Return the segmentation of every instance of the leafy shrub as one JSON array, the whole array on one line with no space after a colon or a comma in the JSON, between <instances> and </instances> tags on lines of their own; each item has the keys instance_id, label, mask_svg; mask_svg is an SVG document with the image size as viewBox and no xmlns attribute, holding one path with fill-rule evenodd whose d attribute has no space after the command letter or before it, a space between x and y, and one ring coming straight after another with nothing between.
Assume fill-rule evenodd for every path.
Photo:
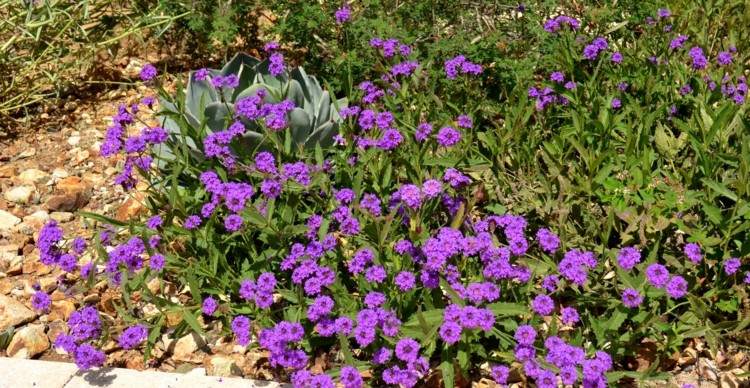
<instances>
[{"instance_id":1,"label":"leafy shrub","mask_svg":"<svg viewBox=\"0 0 750 388\"><path fill-rule=\"evenodd\" d=\"M508 101L488 108L482 95L493 70L455 53L436 62L416 62L420 54L399 39L369 39L375 70L347 95L358 104L340 109L343 121L334 147L299 153L291 147L294 128L285 101L267 101L253 88L227 109L223 125L209 129L210 117L190 121L187 111L205 112L211 101L203 99L195 110L162 90L160 115L168 117L179 131L148 127L134 135L136 110L152 107L153 97L134 107L121 107L108 131L104 155L123 154L125 165L115 182L133 189L140 171L147 184L151 219L126 223L90 215L112 226L92 241L93 261L82 264L81 275L91 283L103 277L124 294L118 311L129 328L104 327L95 311L85 307L71 321L72 332L57 342L84 368L104 362L93 345L118 334L123 349L145 345L147 357L160 334L211 329L231 333L240 345L266 349L279 377L300 386L333 386L333 376L347 386L362 386L363 371L368 371L367 385L415 385L438 370L446 386L487 375L505 385L511 369L540 386L621 384L623 378L665 378L655 371L636 373L627 368L642 343L655 343L661 355L677 351L688 338L705 337L714 352L747 327L747 224L747 156L741 53L725 48L699 49L668 48L677 32L660 33L673 17L661 10L655 20L625 31L623 24L601 25L558 14L541 19L545 69L497 94ZM64 241L61 231L52 223L39 234L41 260L73 272L85 246L83 240ZM190 298L178 303L144 286L157 278L189 290ZM255 126L274 139L260 150L244 148L240 137ZM313 356L327 359L332 368L316 376L305 369ZM235 72L203 72L212 80ZM154 83L153 69L145 68L143 80ZM166 317L176 314L183 319L177 324Z\"/></svg>"}]
</instances>

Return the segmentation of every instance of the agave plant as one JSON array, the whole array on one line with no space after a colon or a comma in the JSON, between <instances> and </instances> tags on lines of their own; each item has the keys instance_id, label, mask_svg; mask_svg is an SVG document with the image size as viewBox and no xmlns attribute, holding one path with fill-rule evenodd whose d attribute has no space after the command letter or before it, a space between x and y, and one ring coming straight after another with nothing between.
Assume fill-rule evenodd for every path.
<instances>
[{"instance_id":1,"label":"agave plant","mask_svg":"<svg viewBox=\"0 0 750 388\"><path fill-rule=\"evenodd\" d=\"M208 77L197 77L195 71L191 72L186 89L177 95L177 101L161 101L163 108L161 125L173 134L181 134L180 128L175 120L179 117L192 128L199 139L211 133L226 129L229 122L234 119L234 103L255 93L260 89L266 89L265 102L274 103L288 99L294 101L295 107L288 115L289 130L292 142L296 150L313 150L318 143L322 148L332 145L342 119L337 111L347 105L346 98L335 100L328 91L324 91L316 78L305 73L302 66L276 76L270 73L268 60L261 61L256 58L241 53L236 55L220 70L212 69L208 70ZM255 122L243 121L247 129L241 141L244 149L261 145L267 137L262 126ZM209 79L218 76L225 77L235 75L239 81L237 88L215 87ZM185 142L194 152L200 152L194 141L186 138Z\"/></svg>"}]
</instances>

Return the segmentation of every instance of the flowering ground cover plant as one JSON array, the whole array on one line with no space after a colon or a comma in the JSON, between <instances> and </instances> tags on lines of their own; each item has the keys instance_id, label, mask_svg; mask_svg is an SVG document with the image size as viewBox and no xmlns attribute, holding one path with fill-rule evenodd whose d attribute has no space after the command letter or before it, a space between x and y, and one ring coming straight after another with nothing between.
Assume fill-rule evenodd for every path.
<instances>
[{"instance_id":1,"label":"flowering ground cover plant","mask_svg":"<svg viewBox=\"0 0 750 388\"><path fill-rule=\"evenodd\" d=\"M680 348L689 338L705 337L715 352L748 327L747 182L731 175L747 177L750 158L711 158L699 143L716 141L720 151L739 147L747 155L744 108L747 89L740 55L734 49L683 48L689 40L667 28L672 13L664 8L643 25L672 35L628 35L637 45L613 38L621 30L584 31L585 21L565 14L550 15L541 26L560 55L549 55L549 71L504 94L518 99L505 110L499 125L478 101L455 90L480 90L490 68L457 52L438 63L419 62L419 53L407 41L375 36L367 42L377 59L377 75L359 82L344 105L317 103L320 111L341 119L331 143L297 148L295 111L309 99L291 94L281 50L271 43L261 82L242 81L242 72L197 70L189 79L213 86L212 100L161 90L155 68L145 66L141 79L161 91L158 115L167 128L143 126L134 113L154 107L154 98L119 110L108 132L102 155L123 157L123 171L114 182L132 190L141 178L148 188L149 219L124 223L90 214L108 225L91 241L65 236L53 222L43 228L38 243L43 263L79 273L84 284L105 280L124 294L117 308L125 325L111 324L89 305L70 316L70 333L59 337L56 345L71 354L82 369L102 365L105 357L98 345L113 337L124 350L144 346L146 359L159 336L219 327L239 345L264 349L279 378L300 387L414 386L438 373L445 387L487 376L502 385L523 379L540 387L617 385L626 379L664 379L658 371L636 372L629 366L642 342L656 343L661 355ZM558 193L575 196L571 210L599 204L608 211L604 229L583 235L545 212L536 199L514 204L504 193L515 184L510 175L530 166L516 162L526 152L561 183L566 168L577 173L579 192L559 188ZM180 284L191 296L178 302L144 286L156 278ZM653 182L674 175L696 179L679 198L668 182ZM353 13L346 5L334 14L343 26ZM34 298L39 310L49 305L49 297L41 291ZM322 371L311 367L322 356L330 367ZM251 130L265 141L242 142ZM630 73L624 69L648 64L647 72ZM707 186L712 195L695 194L698 183ZM680 156L688 141L695 145L689 156ZM685 165L667 169L668 160L681 160ZM717 170L727 174L723 183L714 179ZM617 174L631 173L627 187ZM182 319L173 325L167 317L175 313ZM603 155L616 160L605 168Z\"/></svg>"}]
</instances>

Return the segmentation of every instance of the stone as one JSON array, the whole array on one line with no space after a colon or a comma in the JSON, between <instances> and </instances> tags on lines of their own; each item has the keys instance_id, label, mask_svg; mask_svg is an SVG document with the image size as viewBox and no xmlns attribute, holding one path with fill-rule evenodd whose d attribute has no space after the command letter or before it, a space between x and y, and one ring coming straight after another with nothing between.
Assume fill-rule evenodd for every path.
<instances>
[{"instance_id":1,"label":"stone","mask_svg":"<svg viewBox=\"0 0 750 388\"><path fill-rule=\"evenodd\" d=\"M3 357L0 357L0 371L4 371L0 384L1 388L28 388L33 387L37 388L48 387L61 388L65 386L78 371L77 366L73 363L44 361L38 360L26 360Z\"/></svg>"},{"instance_id":2,"label":"stone","mask_svg":"<svg viewBox=\"0 0 750 388\"><path fill-rule=\"evenodd\" d=\"M23 223L27 225L36 230L40 229L49 221L50 217L49 213L43 210L39 210L23 218Z\"/></svg>"},{"instance_id":3,"label":"stone","mask_svg":"<svg viewBox=\"0 0 750 388\"><path fill-rule=\"evenodd\" d=\"M50 271L44 271L50 267L40 262L37 257L31 257L23 261L22 269L22 273L27 274L35 273L39 275L43 275L49 273Z\"/></svg>"},{"instance_id":4,"label":"stone","mask_svg":"<svg viewBox=\"0 0 750 388\"><path fill-rule=\"evenodd\" d=\"M17 186L5 192L4 197L7 200L14 203L23 204L28 204L31 200L35 190L33 186Z\"/></svg>"},{"instance_id":5,"label":"stone","mask_svg":"<svg viewBox=\"0 0 750 388\"><path fill-rule=\"evenodd\" d=\"M19 154L18 155L18 159L22 159L27 158L33 156L35 156L37 152L35 148L28 148Z\"/></svg>"},{"instance_id":6,"label":"stone","mask_svg":"<svg viewBox=\"0 0 750 388\"><path fill-rule=\"evenodd\" d=\"M19 179L21 183L29 185L40 184L45 183L49 178L49 174L41 170L32 168L25 170L18 175L18 179Z\"/></svg>"},{"instance_id":7,"label":"stone","mask_svg":"<svg viewBox=\"0 0 750 388\"><path fill-rule=\"evenodd\" d=\"M10 278L4 277L5 278L0 278L0 294L5 295L9 294L14 287L14 283Z\"/></svg>"},{"instance_id":8,"label":"stone","mask_svg":"<svg viewBox=\"0 0 750 388\"><path fill-rule=\"evenodd\" d=\"M59 168L53 169L52 176L59 179L67 178L69 175L69 174L65 169Z\"/></svg>"},{"instance_id":9,"label":"stone","mask_svg":"<svg viewBox=\"0 0 750 388\"><path fill-rule=\"evenodd\" d=\"M53 219L58 222L68 222L73 220L74 218L74 214L69 212L54 212L49 216Z\"/></svg>"},{"instance_id":10,"label":"stone","mask_svg":"<svg viewBox=\"0 0 750 388\"><path fill-rule=\"evenodd\" d=\"M53 211L74 212L87 204L91 197L91 187L79 177L71 176L60 180L56 186L56 195L51 196L46 203L47 208Z\"/></svg>"},{"instance_id":11,"label":"stone","mask_svg":"<svg viewBox=\"0 0 750 388\"><path fill-rule=\"evenodd\" d=\"M142 203L140 198L129 197L116 211L115 218L120 221L124 222L134 218L145 212L146 208Z\"/></svg>"},{"instance_id":12,"label":"stone","mask_svg":"<svg viewBox=\"0 0 750 388\"><path fill-rule=\"evenodd\" d=\"M21 222L21 219L10 213L4 210L0 210L0 231L11 230L13 227Z\"/></svg>"},{"instance_id":13,"label":"stone","mask_svg":"<svg viewBox=\"0 0 750 388\"><path fill-rule=\"evenodd\" d=\"M198 349L205 346L205 342L198 334L192 333L182 337L173 343L174 348L172 350L172 358L178 361L189 362L200 362L201 358L197 353Z\"/></svg>"},{"instance_id":14,"label":"stone","mask_svg":"<svg viewBox=\"0 0 750 388\"><path fill-rule=\"evenodd\" d=\"M44 325L38 324L30 324L19 330L15 333L5 352L10 356L16 358L31 358L49 349L50 343L45 331Z\"/></svg>"},{"instance_id":15,"label":"stone","mask_svg":"<svg viewBox=\"0 0 750 388\"><path fill-rule=\"evenodd\" d=\"M45 277L39 279L38 282L40 289L49 294L57 288L57 278L55 277Z\"/></svg>"},{"instance_id":16,"label":"stone","mask_svg":"<svg viewBox=\"0 0 750 388\"><path fill-rule=\"evenodd\" d=\"M31 321L38 315L18 301L10 297L4 295L0 295L0 333L10 327L14 327Z\"/></svg>"},{"instance_id":17,"label":"stone","mask_svg":"<svg viewBox=\"0 0 750 388\"><path fill-rule=\"evenodd\" d=\"M16 167L13 165L7 164L9 165L6 165L0 166L0 178L10 178L16 175L16 171L17 171Z\"/></svg>"},{"instance_id":18,"label":"stone","mask_svg":"<svg viewBox=\"0 0 750 388\"><path fill-rule=\"evenodd\" d=\"M231 357L220 355L216 355L208 358L204 361L204 366L208 375L215 376L221 376L225 377L234 376L239 376L242 374L242 370L238 366L236 361Z\"/></svg>"},{"instance_id":19,"label":"stone","mask_svg":"<svg viewBox=\"0 0 750 388\"><path fill-rule=\"evenodd\" d=\"M81 138L79 135L75 135L68 138L67 143L72 146L77 146L80 142Z\"/></svg>"},{"instance_id":20,"label":"stone","mask_svg":"<svg viewBox=\"0 0 750 388\"><path fill-rule=\"evenodd\" d=\"M50 342L53 343L57 338L60 334L67 333L68 327L66 322L58 319L59 320L54 320L48 323L47 336Z\"/></svg>"}]
</instances>

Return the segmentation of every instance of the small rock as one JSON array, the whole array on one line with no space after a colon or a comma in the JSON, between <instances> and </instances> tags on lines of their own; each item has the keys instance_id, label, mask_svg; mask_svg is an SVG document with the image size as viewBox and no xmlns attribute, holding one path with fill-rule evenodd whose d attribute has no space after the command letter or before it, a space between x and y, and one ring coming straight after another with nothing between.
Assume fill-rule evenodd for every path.
<instances>
[{"instance_id":1,"label":"small rock","mask_svg":"<svg viewBox=\"0 0 750 388\"><path fill-rule=\"evenodd\" d=\"M37 152L35 148L29 148L18 154L18 159L22 159L27 158L33 156L35 156Z\"/></svg>"},{"instance_id":2,"label":"small rock","mask_svg":"<svg viewBox=\"0 0 750 388\"><path fill-rule=\"evenodd\" d=\"M174 343L173 356L172 358L178 361L189 362L200 362L201 358L196 352L202 347L205 346L205 342L198 334L192 333L187 335L186 335L179 339Z\"/></svg>"},{"instance_id":3,"label":"small rock","mask_svg":"<svg viewBox=\"0 0 750 388\"><path fill-rule=\"evenodd\" d=\"M17 186L7 191L4 196L6 200L12 202L21 204L25 204L29 203L35 190L33 186Z\"/></svg>"},{"instance_id":4,"label":"small rock","mask_svg":"<svg viewBox=\"0 0 750 388\"><path fill-rule=\"evenodd\" d=\"M7 230L11 230L13 227L21 222L21 219L10 213L4 210L0 210L0 231Z\"/></svg>"},{"instance_id":5,"label":"small rock","mask_svg":"<svg viewBox=\"0 0 750 388\"><path fill-rule=\"evenodd\" d=\"M80 143L81 137L77 135L75 135L68 138L67 143L72 146L76 146Z\"/></svg>"},{"instance_id":6,"label":"small rock","mask_svg":"<svg viewBox=\"0 0 750 388\"><path fill-rule=\"evenodd\" d=\"M116 211L115 218L120 221L126 221L135 218L146 210L144 206L141 201L133 197L129 197Z\"/></svg>"},{"instance_id":7,"label":"small rock","mask_svg":"<svg viewBox=\"0 0 750 388\"><path fill-rule=\"evenodd\" d=\"M24 261L22 267L22 272L25 274L38 273L36 274L42 275L46 274L50 272L49 270L45 272L45 269L49 269L50 267L40 262L37 257L31 257Z\"/></svg>"},{"instance_id":8,"label":"small rock","mask_svg":"<svg viewBox=\"0 0 750 388\"><path fill-rule=\"evenodd\" d=\"M7 278L1 278L0 281L0 294L5 295L9 294L10 292L14 287L13 281L11 279L6 277Z\"/></svg>"},{"instance_id":9,"label":"small rock","mask_svg":"<svg viewBox=\"0 0 750 388\"><path fill-rule=\"evenodd\" d=\"M52 344L56 340L59 335L67 332L68 328L66 323L62 320L55 320L48 323L47 337Z\"/></svg>"},{"instance_id":10,"label":"small rock","mask_svg":"<svg viewBox=\"0 0 750 388\"><path fill-rule=\"evenodd\" d=\"M49 221L50 217L49 213L43 210L39 210L23 218L23 223L27 225L36 230L40 229Z\"/></svg>"},{"instance_id":11,"label":"small rock","mask_svg":"<svg viewBox=\"0 0 750 388\"><path fill-rule=\"evenodd\" d=\"M4 295L0 295L0 333L9 327L18 325L29 322L38 316L34 312L16 300Z\"/></svg>"},{"instance_id":12,"label":"small rock","mask_svg":"<svg viewBox=\"0 0 750 388\"><path fill-rule=\"evenodd\" d=\"M10 178L16 175L17 170L15 166L8 164L9 165L0 166L0 178Z\"/></svg>"},{"instance_id":13,"label":"small rock","mask_svg":"<svg viewBox=\"0 0 750 388\"><path fill-rule=\"evenodd\" d=\"M6 351L9 356L16 358L31 358L49 349L50 345L47 335L45 335L45 330L44 325L38 324L30 324L15 333Z\"/></svg>"},{"instance_id":14,"label":"small rock","mask_svg":"<svg viewBox=\"0 0 750 388\"><path fill-rule=\"evenodd\" d=\"M72 212L86 205L91 197L91 187L85 183L78 177L72 176L60 180L56 186L57 195L53 195L47 200L46 205L50 210L57 211L63 211Z\"/></svg>"},{"instance_id":15,"label":"small rock","mask_svg":"<svg viewBox=\"0 0 750 388\"><path fill-rule=\"evenodd\" d=\"M208 375L215 376L221 376L225 377L234 376L239 376L242 374L242 370L238 366L234 359L230 357L220 355L216 355L209 358L204 361L204 366Z\"/></svg>"},{"instance_id":16,"label":"small rock","mask_svg":"<svg viewBox=\"0 0 750 388\"><path fill-rule=\"evenodd\" d=\"M53 219L58 222L68 222L73 220L74 218L74 214L70 212L54 212L49 216Z\"/></svg>"},{"instance_id":17,"label":"small rock","mask_svg":"<svg viewBox=\"0 0 750 388\"><path fill-rule=\"evenodd\" d=\"M54 277L45 277L39 279L38 282L40 289L49 294L50 292L54 291L57 287L57 279Z\"/></svg>"},{"instance_id":18,"label":"small rock","mask_svg":"<svg viewBox=\"0 0 750 388\"><path fill-rule=\"evenodd\" d=\"M57 168L53 170L52 175L54 177L60 179L66 178L69 176L68 172L64 169L61 168Z\"/></svg>"},{"instance_id":19,"label":"small rock","mask_svg":"<svg viewBox=\"0 0 750 388\"><path fill-rule=\"evenodd\" d=\"M44 183L49 178L49 174L41 170L32 168L25 170L18 175L18 179L25 184L31 185Z\"/></svg>"}]
</instances>

